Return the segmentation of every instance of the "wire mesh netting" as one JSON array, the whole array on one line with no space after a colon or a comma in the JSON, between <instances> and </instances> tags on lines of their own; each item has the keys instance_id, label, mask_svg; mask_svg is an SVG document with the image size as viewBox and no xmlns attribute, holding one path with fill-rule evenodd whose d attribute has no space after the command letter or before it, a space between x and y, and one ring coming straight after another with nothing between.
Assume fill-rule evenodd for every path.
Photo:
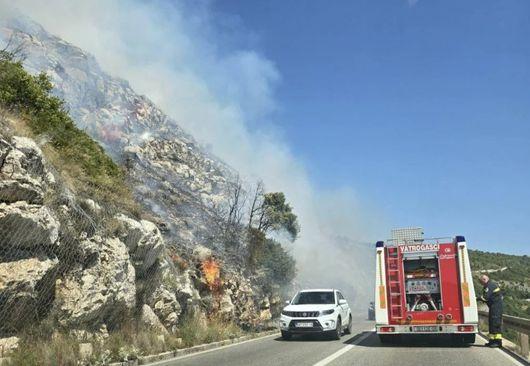
<instances>
[{"instance_id":1,"label":"wire mesh netting","mask_svg":"<svg viewBox=\"0 0 530 366\"><path fill-rule=\"evenodd\" d=\"M141 312L143 304L149 304L165 327L174 327L182 309L174 294L164 289L164 281L171 285L169 278L178 278L173 259L176 255L166 246L156 224L121 214L110 204L101 205L89 198L81 198L65 187L60 174L44 162L41 151L31 139L15 138L10 141L0 135L0 337L17 334L45 320L59 328L96 330L103 326L110 328L119 326ZM155 306L162 298L163 304Z\"/></svg>"}]
</instances>

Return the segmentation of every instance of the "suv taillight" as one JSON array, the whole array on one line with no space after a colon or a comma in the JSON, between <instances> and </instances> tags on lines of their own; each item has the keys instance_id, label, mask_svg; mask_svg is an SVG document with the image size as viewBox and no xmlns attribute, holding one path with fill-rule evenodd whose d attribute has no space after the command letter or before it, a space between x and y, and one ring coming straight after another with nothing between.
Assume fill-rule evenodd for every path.
<instances>
[{"instance_id":1,"label":"suv taillight","mask_svg":"<svg viewBox=\"0 0 530 366\"><path fill-rule=\"evenodd\" d=\"M382 332L394 332L395 330L395 328L393 327L383 327L379 328L379 331Z\"/></svg>"}]
</instances>

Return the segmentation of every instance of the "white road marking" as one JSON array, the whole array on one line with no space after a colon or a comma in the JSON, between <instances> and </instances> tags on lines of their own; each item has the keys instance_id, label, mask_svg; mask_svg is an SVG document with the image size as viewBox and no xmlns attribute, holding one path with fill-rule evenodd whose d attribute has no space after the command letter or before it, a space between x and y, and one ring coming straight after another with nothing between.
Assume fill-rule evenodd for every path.
<instances>
[{"instance_id":1,"label":"white road marking","mask_svg":"<svg viewBox=\"0 0 530 366\"><path fill-rule=\"evenodd\" d=\"M496 348L496 351L500 352L503 356L509 360L515 365L520 366L524 366L524 364L510 355L504 351L498 348Z\"/></svg>"},{"instance_id":2,"label":"white road marking","mask_svg":"<svg viewBox=\"0 0 530 366\"><path fill-rule=\"evenodd\" d=\"M495 348L496 351L501 353L504 357L511 361L514 365L521 366L525 366L525 364L521 362L506 352L499 348ZM479 334L480 343L484 345L486 344L486 338L481 334Z\"/></svg>"},{"instance_id":3,"label":"white road marking","mask_svg":"<svg viewBox=\"0 0 530 366\"><path fill-rule=\"evenodd\" d=\"M374 333L371 332L375 331L375 327L374 329L361 336L355 340L352 344L347 345L329 356L313 365L314 366L323 366L328 365L328 364L353 348L358 344L368 337Z\"/></svg>"},{"instance_id":4,"label":"white road marking","mask_svg":"<svg viewBox=\"0 0 530 366\"><path fill-rule=\"evenodd\" d=\"M163 365L179 360L191 357L216 351L241 345L247 343L265 339L272 337L276 337L280 334L276 333L269 335L255 338L241 342L237 343L230 344L223 346L203 351L201 351L180 356L169 359L154 362L149 364L149 366Z\"/></svg>"}]
</instances>

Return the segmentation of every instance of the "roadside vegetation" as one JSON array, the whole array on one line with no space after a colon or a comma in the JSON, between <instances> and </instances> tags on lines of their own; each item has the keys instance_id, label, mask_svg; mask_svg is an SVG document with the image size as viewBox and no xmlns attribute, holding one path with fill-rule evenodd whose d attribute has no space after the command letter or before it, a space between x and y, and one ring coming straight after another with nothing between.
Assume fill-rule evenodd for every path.
<instances>
[{"instance_id":1,"label":"roadside vegetation","mask_svg":"<svg viewBox=\"0 0 530 366\"><path fill-rule=\"evenodd\" d=\"M185 316L176 334L170 334L161 335L159 331L149 329L133 324L126 324L120 329L94 339L80 342L76 337L67 333L63 333L43 325L30 330L23 335L18 349L11 354L6 365L11 366L33 366L48 365L61 366L94 365L104 365L114 362L134 360L141 356L157 354L207 343L236 338L244 335L243 331L233 323L215 317L208 319L196 316ZM91 351L87 353L87 345Z\"/></svg>"},{"instance_id":2,"label":"roadside vegetation","mask_svg":"<svg viewBox=\"0 0 530 366\"><path fill-rule=\"evenodd\" d=\"M290 285L296 276L296 261L285 245L296 240L301 230L298 218L283 192L266 192L263 184L260 180L253 186L244 184L237 178L232 184L227 193L228 199L225 204L217 208L217 217L219 229L219 236L228 252L235 254L247 269L255 273L259 272L264 273L268 282L275 283L284 286Z\"/></svg>"},{"instance_id":3,"label":"roadside vegetation","mask_svg":"<svg viewBox=\"0 0 530 366\"><path fill-rule=\"evenodd\" d=\"M478 281L478 277L482 274L486 274L493 280L499 283L504 295L504 310L505 314L526 318L530 318L530 258L526 255L520 256L486 252L475 250L470 250L470 256L471 264L474 274L475 291L479 297L482 292L482 287Z\"/></svg>"}]
</instances>

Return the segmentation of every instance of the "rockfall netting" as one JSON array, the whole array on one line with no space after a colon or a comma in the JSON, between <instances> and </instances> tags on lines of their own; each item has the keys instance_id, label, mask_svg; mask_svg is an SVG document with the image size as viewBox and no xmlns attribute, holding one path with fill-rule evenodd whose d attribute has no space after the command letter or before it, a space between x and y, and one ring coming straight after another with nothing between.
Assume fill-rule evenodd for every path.
<instances>
[{"instance_id":1,"label":"rockfall netting","mask_svg":"<svg viewBox=\"0 0 530 366\"><path fill-rule=\"evenodd\" d=\"M45 164L41 150L30 138L14 137L9 141L0 137L0 337L16 334L45 320L58 328L98 330L102 327L115 327L135 316L145 315L154 326L170 331L175 328L182 309L173 287L178 286L190 299L197 296L187 274L175 268L166 249L161 233L154 223L130 217L102 207L92 199L80 199L57 179L58 174Z\"/></svg>"}]
</instances>

